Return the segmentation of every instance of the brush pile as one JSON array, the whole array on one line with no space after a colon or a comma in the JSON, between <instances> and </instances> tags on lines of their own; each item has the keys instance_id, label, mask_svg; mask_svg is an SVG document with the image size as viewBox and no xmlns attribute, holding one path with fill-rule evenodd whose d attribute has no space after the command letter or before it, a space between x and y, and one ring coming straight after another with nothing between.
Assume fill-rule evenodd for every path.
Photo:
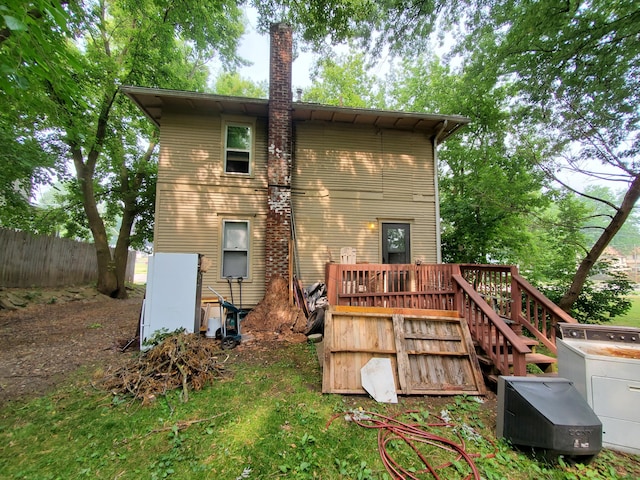
<instances>
[{"instance_id":1,"label":"brush pile","mask_svg":"<svg viewBox=\"0 0 640 480\"><path fill-rule=\"evenodd\" d=\"M226 375L225 367L218 359L223 354L220 350L219 343L201 337L195 334L177 333L168 336L151 349L132 360L124 366L112 372L106 371L100 381L102 387L109 390L115 395L131 395L145 403L152 403L158 395L163 395L172 390L182 388L182 401L187 402L189 388L196 391Z\"/></svg>"},{"instance_id":2,"label":"brush pile","mask_svg":"<svg viewBox=\"0 0 640 480\"><path fill-rule=\"evenodd\" d=\"M249 313L243 321L242 326L254 334L267 332L275 334L279 336L285 336L297 333L303 333L306 326L306 318L301 309L289 303L289 285L283 277L275 275L267 286L264 298Z\"/></svg>"}]
</instances>

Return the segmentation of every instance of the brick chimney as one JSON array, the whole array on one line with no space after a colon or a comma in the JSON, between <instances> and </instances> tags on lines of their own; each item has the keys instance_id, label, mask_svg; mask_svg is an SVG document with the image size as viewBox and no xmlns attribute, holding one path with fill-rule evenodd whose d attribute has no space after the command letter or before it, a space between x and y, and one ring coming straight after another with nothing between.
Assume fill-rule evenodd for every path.
<instances>
[{"instance_id":1,"label":"brick chimney","mask_svg":"<svg viewBox=\"0 0 640 480\"><path fill-rule=\"evenodd\" d=\"M265 280L267 284L275 275L281 275L289 282L289 247L291 236L291 176L292 154L292 120L291 116L292 100L292 30L288 24L280 23L271 26L269 104L267 169L268 173L268 213L265 238L266 276Z\"/></svg>"}]
</instances>

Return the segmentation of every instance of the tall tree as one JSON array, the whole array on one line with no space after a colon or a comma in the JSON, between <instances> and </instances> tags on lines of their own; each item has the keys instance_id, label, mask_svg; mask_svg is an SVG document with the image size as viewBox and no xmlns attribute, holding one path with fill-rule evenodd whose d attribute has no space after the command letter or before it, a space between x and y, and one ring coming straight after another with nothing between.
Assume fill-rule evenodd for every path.
<instances>
[{"instance_id":1,"label":"tall tree","mask_svg":"<svg viewBox=\"0 0 640 480\"><path fill-rule=\"evenodd\" d=\"M32 22L27 29L15 29L2 43L2 49L10 53L8 59L29 51L31 62L18 62L12 75L29 78L29 93L17 82L11 83L15 94L26 98L32 89L42 93L40 107L48 131L54 132L65 146L68 157L73 162L75 188L79 192L87 224L95 244L99 270L97 287L100 292L115 297L126 297L124 281L127 252L134 223L148 213L154 197L155 153L158 135L140 117L131 104L118 94L119 85L128 84L203 91L206 84L206 62L217 56L225 63L232 65L238 60L234 53L243 30L241 13L236 2L227 0L165 1L101 0L85 4L80 8L68 3L65 12L69 19L68 24L79 28L55 28L50 31L48 22ZM122 221L114 254L110 251L103 214L98 207L101 200L105 202L107 214L119 209ZM72 62L58 63L55 77L45 68L35 70L32 64L47 65L46 51L31 51L42 41L51 41L53 53Z\"/></svg>"},{"instance_id":2,"label":"tall tree","mask_svg":"<svg viewBox=\"0 0 640 480\"><path fill-rule=\"evenodd\" d=\"M438 15L444 30L454 31L461 40L456 51L466 63L475 65L478 77L498 78L499 84L513 83L511 104L522 108L520 116L513 119L526 131L545 137L543 142L533 141L530 155L556 181L561 181L555 173L562 165L590 175L603 176L587 162L600 162L612 173L606 177L620 182L627 187L625 196L614 208L614 214L592 247L582 258L571 284L558 304L567 311L571 308L597 259L628 218L640 195L640 111L637 107L640 101L640 6L637 2L598 0L588 2L545 0L533 2L522 0L465 0L458 2L376 2L371 14L388 13L376 26L382 33L379 37L392 41L396 50L409 54L424 48L424 40L403 35L435 24L434 17ZM394 15L401 5L407 8L404 14ZM402 36L407 44L398 44Z\"/></svg>"},{"instance_id":3,"label":"tall tree","mask_svg":"<svg viewBox=\"0 0 640 480\"><path fill-rule=\"evenodd\" d=\"M53 145L47 149L43 148L36 136L37 122L21 113L15 104L8 102L6 97L0 95L0 226L29 230L36 212L30 201L36 186L48 183L50 178L50 172L56 164L57 153Z\"/></svg>"},{"instance_id":4,"label":"tall tree","mask_svg":"<svg viewBox=\"0 0 640 480\"><path fill-rule=\"evenodd\" d=\"M34 224L38 213L31 203L32 197L38 186L49 183L52 178L54 168L60 166L59 159L64 149L49 129L43 110L43 101L46 97L37 87L41 78L55 79L76 62L65 53L65 37L74 27L67 12L60 3L41 0L27 2L19 0L9 0L0 6L0 205L0 225L33 231L38 229Z\"/></svg>"},{"instance_id":5,"label":"tall tree","mask_svg":"<svg viewBox=\"0 0 640 480\"><path fill-rule=\"evenodd\" d=\"M256 83L249 79L242 77L238 72L223 72L215 78L213 85L213 90L216 94L223 95L244 97L253 98L268 98L268 85L267 81Z\"/></svg>"},{"instance_id":6,"label":"tall tree","mask_svg":"<svg viewBox=\"0 0 640 480\"><path fill-rule=\"evenodd\" d=\"M640 78L637 74L640 63L640 5L634 2L597 0L586 3L576 1L558 2L547 0L539 2L506 2L493 8L491 23L495 32L507 31L498 41L497 53L506 74L513 75L532 118L544 125L558 152L563 154L570 167L588 173L593 170L585 166L585 160L600 162L616 172L615 178L627 184L626 194L620 203L615 206L612 218L580 263L568 290L558 303L561 308L569 310L577 298L595 263L628 218L640 195L640 166L638 159L640 149ZM549 164L546 172L553 172L555 167Z\"/></svg>"},{"instance_id":7,"label":"tall tree","mask_svg":"<svg viewBox=\"0 0 640 480\"><path fill-rule=\"evenodd\" d=\"M347 55L328 55L321 58L315 64L311 73L312 85L303 93L303 100L331 105L340 105L363 108L385 108L385 97L384 84L377 78L369 72L368 63L363 52L353 50Z\"/></svg>"},{"instance_id":8,"label":"tall tree","mask_svg":"<svg viewBox=\"0 0 640 480\"><path fill-rule=\"evenodd\" d=\"M468 116L473 119L471 123L440 147L439 159L440 175L439 179L442 225L442 252L444 261L458 263L517 262L529 248L531 238L527 227L532 215L546 206L549 200L542 193L542 177L535 169L535 162L517 142L509 113L510 90L505 86L496 87L496 78L478 75L474 68L462 73L455 73L436 58L420 58L414 61L405 61L396 73L391 90L395 107L414 111L443 112Z\"/></svg>"}]
</instances>

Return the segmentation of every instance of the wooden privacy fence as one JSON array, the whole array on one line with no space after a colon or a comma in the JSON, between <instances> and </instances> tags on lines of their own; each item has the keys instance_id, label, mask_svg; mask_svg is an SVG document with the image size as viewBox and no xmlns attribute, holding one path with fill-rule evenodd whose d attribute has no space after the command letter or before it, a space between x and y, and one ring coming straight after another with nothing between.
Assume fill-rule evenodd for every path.
<instances>
[{"instance_id":1,"label":"wooden privacy fence","mask_svg":"<svg viewBox=\"0 0 640 480\"><path fill-rule=\"evenodd\" d=\"M85 284L97 281L97 265L95 245L62 238L46 236L34 236L27 233L4 229L0 229L0 286L21 288L36 287L50 287ZM126 281L133 282L136 251L130 251L127 266Z\"/></svg>"}]
</instances>

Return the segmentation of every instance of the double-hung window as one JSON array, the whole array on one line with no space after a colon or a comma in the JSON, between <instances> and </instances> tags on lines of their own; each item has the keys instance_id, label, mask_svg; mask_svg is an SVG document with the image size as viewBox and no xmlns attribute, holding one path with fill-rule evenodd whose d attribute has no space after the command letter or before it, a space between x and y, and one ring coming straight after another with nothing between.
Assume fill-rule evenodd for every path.
<instances>
[{"instance_id":1,"label":"double-hung window","mask_svg":"<svg viewBox=\"0 0 640 480\"><path fill-rule=\"evenodd\" d=\"M251 175L252 134L252 125L236 123L226 123L225 128L224 168L225 173Z\"/></svg>"},{"instance_id":2,"label":"double-hung window","mask_svg":"<svg viewBox=\"0 0 640 480\"><path fill-rule=\"evenodd\" d=\"M248 278L249 274L249 222L238 220L223 220L222 277L244 278Z\"/></svg>"}]
</instances>

